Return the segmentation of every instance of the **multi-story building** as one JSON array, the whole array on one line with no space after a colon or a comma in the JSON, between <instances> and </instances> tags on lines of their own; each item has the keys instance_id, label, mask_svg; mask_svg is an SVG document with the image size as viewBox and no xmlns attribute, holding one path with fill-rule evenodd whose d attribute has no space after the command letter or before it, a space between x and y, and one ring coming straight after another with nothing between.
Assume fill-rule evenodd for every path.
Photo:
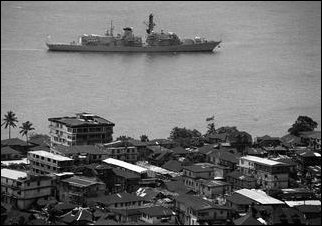
<instances>
[{"instance_id":1,"label":"multi-story building","mask_svg":"<svg viewBox=\"0 0 322 226\"><path fill-rule=\"evenodd\" d=\"M214 165L207 163L205 163L200 165L198 164L193 165L189 166L184 166L183 169L183 179L185 186L189 189L193 189L191 190L198 191L199 189L199 184L198 180L201 179L213 179L214 177Z\"/></svg>"},{"instance_id":2,"label":"multi-story building","mask_svg":"<svg viewBox=\"0 0 322 226\"><path fill-rule=\"evenodd\" d=\"M59 199L61 201L74 203L78 204L82 204L81 205L86 203L88 198L95 197L97 197L99 193L104 193L106 190L106 186L103 182L99 181L94 178L88 177L73 176L68 178L60 180L57 187Z\"/></svg>"},{"instance_id":3,"label":"multi-story building","mask_svg":"<svg viewBox=\"0 0 322 226\"><path fill-rule=\"evenodd\" d=\"M245 156L240 158L239 163L240 172L244 173L244 174L249 176L253 176L257 178L257 182L261 187L263 189L288 188L289 174L289 166L288 164L275 161L264 158L257 157L253 156Z\"/></svg>"},{"instance_id":4,"label":"multi-story building","mask_svg":"<svg viewBox=\"0 0 322 226\"><path fill-rule=\"evenodd\" d=\"M98 163L105 159L109 157L109 154L105 151L100 148L96 145L80 145L70 146L58 145L56 146L51 148L50 151L51 153L65 156L74 159L75 163L75 165Z\"/></svg>"},{"instance_id":5,"label":"multi-story building","mask_svg":"<svg viewBox=\"0 0 322 226\"><path fill-rule=\"evenodd\" d=\"M50 122L49 129L50 127L51 145L61 144L66 146L79 145L88 145L98 143L107 143L112 141L113 128L115 124L105 119L90 113L79 113L74 117L67 117L49 118L48 121Z\"/></svg>"},{"instance_id":6,"label":"multi-story building","mask_svg":"<svg viewBox=\"0 0 322 226\"><path fill-rule=\"evenodd\" d=\"M52 178L48 176L37 176L27 175L27 173L15 170L7 169L1 169L1 202L11 205L19 209L27 209L40 198L46 199L53 195L55 191L54 183Z\"/></svg>"},{"instance_id":7,"label":"multi-story building","mask_svg":"<svg viewBox=\"0 0 322 226\"><path fill-rule=\"evenodd\" d=\"M225 224L230 217L231 208L221 205L217 205L209 201L205 200L200 197L189 195L180 195L175 197L174 209L178 212L178 217L182 224L187 225L202 225Z\"/></svg>"},{"instance_id":8,"label":"multi-story building","mask_svg":"<svg viewBox=\"0 0 322 226\"><path fill-rule=\"evenodd\" d=\"M96 145L99 147L105 152L105 154L112 158L117 159L128 162L133 163L135 163L137 161L138 157L138 152L137 148L127 141L123 141L119 140L113 142L102 144Z\"/></svg>"},{"instance_id":9,"label":"multi-story building","mask_svg":"<svg viewBox=\"0 0 322 226\"><path fill-rule=\"evenodd\" d=\"M45 151L39 150L41 151L30 151L27 156L28 160L30 161L31 171L32 174L42 174L57 173L66 172L70 171L70 170L73 165L74 160L70 158L56 154L55 154Z\"/></svg>"}]
</instances>

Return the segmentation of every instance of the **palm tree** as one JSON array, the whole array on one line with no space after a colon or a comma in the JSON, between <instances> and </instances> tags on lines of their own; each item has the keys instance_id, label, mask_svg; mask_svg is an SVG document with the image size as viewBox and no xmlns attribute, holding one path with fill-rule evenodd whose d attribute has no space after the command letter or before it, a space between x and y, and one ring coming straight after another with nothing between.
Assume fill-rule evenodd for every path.
<instances>
[{"instance_id":1,"label":"palm tree","mask_svg":"<svg viewBox=\"0 0 322 226\"><path fill-rule=\"evenodd\" d=\"M28 121L24 123L23 122L22 126L18 127L21 128L20 134L22 134L22 136L26 136L26 141L28 144L28 132L32 130L34 130L36 129L32 127L32 123L31 123Z\"/></svg>"},{"instance_id":2,"label":"palm tree","mask_svg":"<svg viewBox=\"0 0 322 226\"><path fill-rule=\"evenodd\" d=\"M9 127L9 139L11 139L11 127L16 127L16 123L18 122L16 115L12 111L8 111L6 116L5 114L3 120L4 122L0 125L3 126L4 124L5 128Z\"/></svg>"}]
</instances>

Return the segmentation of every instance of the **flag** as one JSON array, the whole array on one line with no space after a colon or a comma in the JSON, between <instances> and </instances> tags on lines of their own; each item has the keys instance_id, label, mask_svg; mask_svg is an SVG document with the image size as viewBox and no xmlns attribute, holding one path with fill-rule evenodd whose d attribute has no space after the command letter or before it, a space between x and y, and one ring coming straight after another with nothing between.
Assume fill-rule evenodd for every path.
<instances>
[{"instance_id":1,"label":"flag","mask_svg":"<svg viewBox=\"0 0 322 226\"><path fill-rule=\"evenodd\" d=\"M214 114L212 117L208 118L206 118L206 121L210 121L214 120Z\"/></svg>"}]
</instances>

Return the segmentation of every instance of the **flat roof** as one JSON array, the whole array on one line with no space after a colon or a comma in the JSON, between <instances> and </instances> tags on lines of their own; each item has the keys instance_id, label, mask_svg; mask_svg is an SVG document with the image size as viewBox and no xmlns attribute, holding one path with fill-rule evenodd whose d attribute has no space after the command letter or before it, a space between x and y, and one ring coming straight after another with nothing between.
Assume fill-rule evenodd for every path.
<instances>
[{"instance_id":1,"label":"flat roof","mask_svg":"<svg viewBox=\"0 0 322 226\"><path fill-rule=\"evenodd\" d=\"M1 161L1 164L7 165L7 166L11 164L21 164L21 163L25 164L29 164L29 162L27 158L24 158L20 160L13 160Z\"/></svg>"},{"instance_id":2,"label":"flat roof","mask_svg":"<svg viewBox=\"0 0 322 226\"><path fill-rule=\"evenodd\" d=\"M31 151L27 153L34 154L44 157L52 159L59 161L68 161L73 160L73 159L60 155L51 153L47 151L40 150L38 151Z\"/></svg>"},{"instance_id":3,"label":"flat roof","mask_svg":"<svg viewBox=\"0 0 322 226\"><path fill-rule=\"evenodd\" d=\"M265 192L258 190L243 189L235 191L237 193L245 196L255 201L264 205L265 204L284 204L284 202L267 195Z\"/></svg>"},{"instance_id":4,"label":"flat roof","mask_svg":"<svg viewBox=\"0 0 322 226\"><path fill-rule=\"evenodd\" d=\"M300 201L285 201L286 204L291 207L295 206L306 205L316 205L321 206L321 201L319 200L304 200Z\"/></svg>"},{"instance_id":5,"label":"flat roof","mask_svg":"<svg viewBox=\"0 0 322 226\"><path fill-rule=\"evenodd\" d=\"M108 164L109 164L121 167L138 173L143 173L147 172L147 169L136 165L132 164L119 160L112 158L108 158L104 160L102 160L102 161Z\"/></svg>"},{"instance_id":6,"label":"flat roof","mask_svg":"<svg viewBox=\"0 0 322 226\"><path fill-rule=\"evenodd\" d=\"M85 120L81 118L73 117L64 117L48 118L48 121L57 122L64 124L71 127L86 126L90 126L95 125L93 126L107 125L114 126L115 124L107 120L96 115L92 115L87 113L84 114L82 113L78 114L76 115L78 115L86 117L90 116L91 118L92 116L92 120Z\"/></svg>"},{"instance_id":7,"label":"flat roof","mask_svg":"<svg viewBox=\"0 0 322 226\"><path fill-rule=\"evenodd\" d=\"M278 165L285 165L284 163L272 160L265 158L258 157L254 156L247 155L247 156L242 157L239 159L243 159L259 163L260 164L271 165L269 166Z\"/></svg>"},{"instance_id":8,"label":"flat roof","mask_svg":"<svg viewBox=\"0 0 322 226\"><path fill-rule=\"evenodd\" d=\"M15 170L7 169L1 169L1 177L3 177L11 179L16 180L20 178L25 178L27 177L27 173L25 172Z\"/></svg>"}]
</instances>

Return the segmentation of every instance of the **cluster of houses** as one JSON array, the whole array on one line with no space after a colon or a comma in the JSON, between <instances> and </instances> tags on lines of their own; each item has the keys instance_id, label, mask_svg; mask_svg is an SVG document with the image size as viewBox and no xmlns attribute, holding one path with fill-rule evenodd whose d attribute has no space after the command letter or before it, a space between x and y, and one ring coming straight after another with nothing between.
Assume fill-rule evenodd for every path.
<instances>
[{"instance_id":1,"label":"cluster of houses","mask_svg":"<svg viewBox=\"0 0 322 226\"><path fill-rule=\"evenodd\" d=\"M176 142L166 139L157 139L144 142L132 139L113 141L112 136L115 124L98 116L87 113L80 113L73 117L49 118L50 136L34 136L27 143L17 138L1 140L1 220L3 224L79 224L102 225L124 224L193 225L229 224L240 225L271 225L288 224L321 225L321 131L304 132L298 137L287 135L281 138L266 136L257 138L255 142L241 150L233 145L224 134L213 134L207 138L208 143L201 147L182 148ZM197 154L199 157L191 161Z\"/></svg>"}]
</instances>

